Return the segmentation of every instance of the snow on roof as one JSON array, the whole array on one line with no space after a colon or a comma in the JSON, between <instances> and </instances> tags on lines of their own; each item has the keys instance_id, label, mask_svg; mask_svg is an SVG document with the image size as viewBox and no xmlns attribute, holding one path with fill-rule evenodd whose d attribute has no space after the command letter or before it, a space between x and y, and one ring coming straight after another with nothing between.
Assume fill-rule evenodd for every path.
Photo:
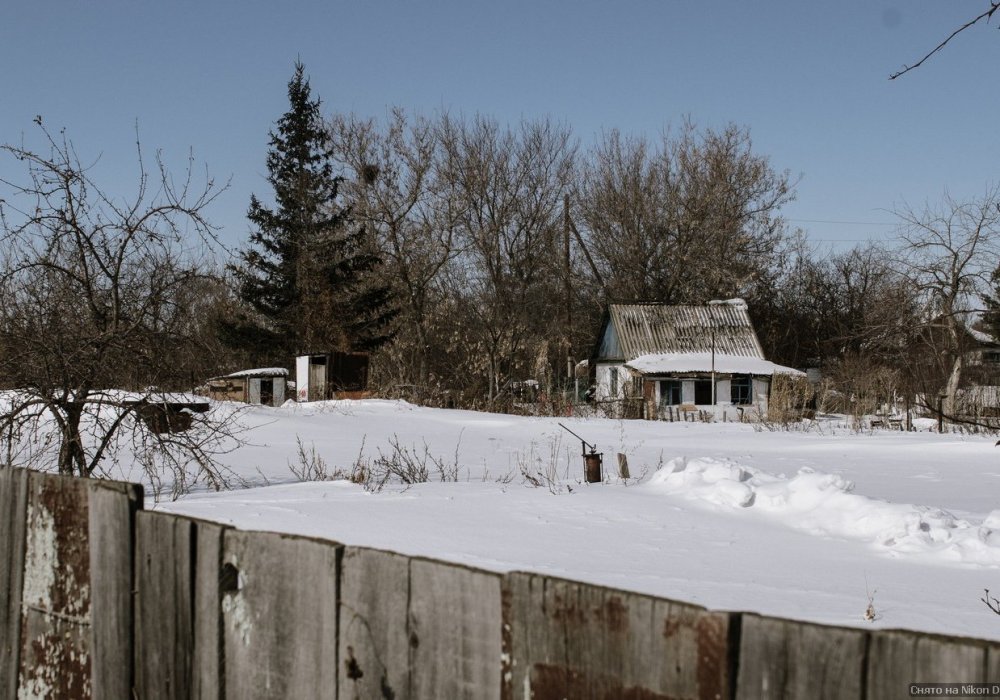
<instances>
[{"instance_id":1,"label":"snow on roof","mask_svg":"<svg viewBox=\"0 0 1000 700\"><path fill-rule=\"evenodd\" d=\"M216 379L244 378L251 377L288 377L288 369L280 367L270 367L268 368L259 368L242 370L220 377Z\"/></svg>"},{"instance_id":2,"label":"snow on roof","mask_svg":"<svg viewBox=\"0 0 1000 700\"><path fill-rule=\"evenodd\" d=\"M684 372L713 372L713 358L711 353L657 353L643 355L626 363L626 366L646 375L669 374ZM718 373L764 375L785 374L804 377L805 373L795 369L782 366L760 358L722 354L716 353L714 357L714 371Z\"/></svg>"},{"instance_id":3,"label":"snow on roof","mask_svg":"<svg viewBox=\"0 0 1000 700\"><path fill-rule=\"evenodd\" d=\"M138 402L188 404L203 404L208 405L209 401L205 397L185 392L168 392L153 388L149 388L143 391L131 391L116 389L95 390L88 393L87 400L93 403L105 402L112 403L134 403Z\"/></svg>"}]
</instances>

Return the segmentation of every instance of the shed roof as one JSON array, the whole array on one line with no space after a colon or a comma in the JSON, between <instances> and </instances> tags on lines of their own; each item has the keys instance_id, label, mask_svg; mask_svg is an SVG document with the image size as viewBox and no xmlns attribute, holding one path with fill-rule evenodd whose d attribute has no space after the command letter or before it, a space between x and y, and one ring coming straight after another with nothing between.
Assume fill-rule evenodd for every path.
<instances>
[{"instance_id":1,"label":"shed roof","mask_svg":"<svg viewBox=\"0 0 1000 700\"><path fill-rule=\"evenodd\" d=\"M263 378L274 377L287 377L289 373L286 368L278 367L270 367L268 368L258 368L242 370L223 376L212 378L216 379L255 378L259 377Z\"/></svg>"},{"instance_id":2,"label":"shed roof","mask_svg":"<svg viewBox=\"0 0 1000 700\"><path fill-rule=\"evenodd\" d=\"M613 304L609 305L609 324L613 326L617 341L617 349L622 359L633 359L644 355L690 353L715 353L723 355L764 359L763 351L749 317L746 303L741 298L704 305L669 305L657 303Z\"/></svg>"}]
</instances>

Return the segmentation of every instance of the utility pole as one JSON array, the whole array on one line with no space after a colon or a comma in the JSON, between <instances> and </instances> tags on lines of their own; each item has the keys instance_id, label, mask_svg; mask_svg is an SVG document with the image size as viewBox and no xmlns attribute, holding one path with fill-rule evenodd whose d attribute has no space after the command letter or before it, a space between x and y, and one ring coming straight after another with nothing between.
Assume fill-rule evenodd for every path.
<instances>
[{"instance_id":1,"label":"utility pole","mask_svg":"<svg viewBox=\"0 0 1000 700\"><path fill-rule=\"evenodd\" d=\"M565 316L564 339L566 355L567 375L567 386L571 385L574 377L573 366L571 332L572 334L572 279L570 239L571 231L571 224L569 208L569 196L567 192L564 196L564 280L565 306Z\"/></svg>"}]
</instances>

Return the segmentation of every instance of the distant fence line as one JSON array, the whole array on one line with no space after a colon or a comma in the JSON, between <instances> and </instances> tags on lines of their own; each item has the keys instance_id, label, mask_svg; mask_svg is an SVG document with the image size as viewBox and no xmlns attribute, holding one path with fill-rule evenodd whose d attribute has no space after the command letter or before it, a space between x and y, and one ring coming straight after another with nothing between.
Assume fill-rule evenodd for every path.
<instances>
[{"instance_id":1,"label":"distant fence line","mask_svg":"<svg viewBox=\"0 0 1000 700\"><path fill-rule=\"evenodd\" d=\"M0 700L19 698L381 698L400 700L411 698L554 698L659 700L669 698L905 698L912 682L1000 682L1000 643L912 632L839 628L736 612L709 611L698 606L531 573L499 574L424 558L296 536L238 530L220 524L143 510L139 485L61 477L20 470L0 469Z\"/></svg>"}]
</instances>

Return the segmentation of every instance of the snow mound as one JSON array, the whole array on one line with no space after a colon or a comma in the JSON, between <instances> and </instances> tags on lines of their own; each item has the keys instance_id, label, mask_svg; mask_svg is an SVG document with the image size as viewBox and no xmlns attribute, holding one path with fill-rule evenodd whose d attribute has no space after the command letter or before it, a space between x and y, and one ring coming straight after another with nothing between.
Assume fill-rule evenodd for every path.
<instances>
[{"instance_id":1,"label":"snow mound","mask_svg":"<svg viewBox=\"0 0 1000 700\"><path fill-rule=\"evenodd\" d=\"M946 561L1000 567L1000 510L995 510L978 526L938 508L908 504L897 504L852 493L854 484L840 476L804 468L792 477L776 476L726 459L678 457L672 460L655 472L647 483L647 489L733 509L753 509L792 527L818 536L862 540L891 553L924 556Z\"/></svg>"}]
</instances>

